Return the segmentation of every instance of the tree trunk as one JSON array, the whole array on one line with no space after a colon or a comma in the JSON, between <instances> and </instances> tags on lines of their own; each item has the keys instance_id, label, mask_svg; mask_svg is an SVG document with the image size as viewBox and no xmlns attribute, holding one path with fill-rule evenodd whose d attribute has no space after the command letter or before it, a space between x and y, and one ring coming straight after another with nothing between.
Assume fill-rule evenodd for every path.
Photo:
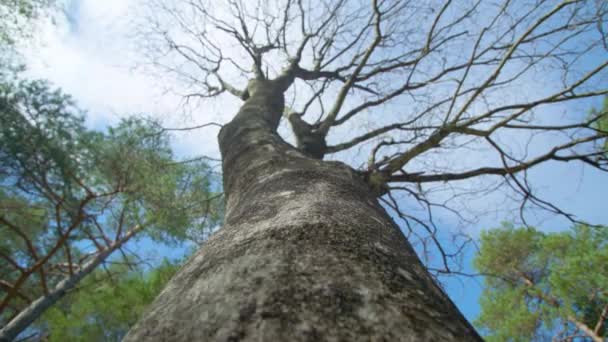
<instances>
[{"instance_id":1,"label":"tree trunk","mask_svg":"<svg viewBox=\"0 0 608 342\"><path fill-rule=\"evenodd\" d=\"M445 294L434 282L399 229L379 204L375 195L355 171L342 163L323 161L308 157L283 141L275 132L283 111L283 92L274 81L251 81L249 87L249 98L232 121L220 131L219 141L223 159L224 187L227 198L225 226L208 240L169 283L124 341L358 341L477 341L481 339Z\"/></svg>"}]
</instances>

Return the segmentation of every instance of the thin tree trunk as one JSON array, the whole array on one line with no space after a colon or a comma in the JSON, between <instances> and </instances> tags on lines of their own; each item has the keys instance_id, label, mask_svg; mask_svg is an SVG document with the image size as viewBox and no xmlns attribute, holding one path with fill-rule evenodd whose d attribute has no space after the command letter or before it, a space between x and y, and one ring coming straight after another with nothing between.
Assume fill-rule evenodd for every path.
<instances>
[{"instance_id":1,"label":"thin tree trunk","mask_svg":"<svg viewBox=\"0 0 608 342\"><path fill-rule=\"evenodd\" d=\"M272 81L253 81L248 88L250 97L233 120L220 131L219 142L223 158L224 188L227 197L226 226L209 239L169 283L124 341L358 341L477 341L481 339L441 289L434 283L399 229L379 204L376 197L355 171L342 163L317 160L306 156L284 142L275 132L283 110L282 90Z\"/></svg>"},{"instance_id":2,"label":"thin tree trunk","mask_svg":"<svg viewBox=\"0 0 608 342\"><path fill-rule=\"evenodd\" d=\"M572 316L568 316L568 320L576 326L576 328L583 332L585 334L595 342L601 342L606 341L600 336L598 336L596 332L588 327L587 325L581 322L574 317Z\"/></svg>"},{"instance_id":3,"label":"thin tree trunk","mask_svg":"<svg viewBox=\"0 0 608 342\"><path fill-rule=\"evenodd\" d=\"M8 324L0 329L0 342L7 342L12 341L22 332L44 313L45 311L56 303L78 284L82 279L93 271L98 266L107 259L108 256L123 245L143 228L137 226L107 248L95 255L92 259L88 261L76 272L58 283L53 290L46 295L42 296L35 300L16 316L10 320Z\"/></svg>"}]
</instances>

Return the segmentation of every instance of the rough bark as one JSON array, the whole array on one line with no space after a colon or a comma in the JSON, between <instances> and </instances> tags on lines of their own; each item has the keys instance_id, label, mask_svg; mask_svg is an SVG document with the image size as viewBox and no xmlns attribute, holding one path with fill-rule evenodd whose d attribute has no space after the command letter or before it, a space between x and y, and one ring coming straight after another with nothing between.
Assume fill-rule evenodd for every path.
<instances>
[{"instance_id":1,"label":"rough bark","mask_svg":"<svg viewBox=\"0 0 608 342\"><path fill-rule=\"evenodd\" d=\"M227 200L225 226L208 241L175 276L123 341L440 341L476 341L482 340L428 274L402 233L380 205L371 190L355 171L342 163L317 160L302 153L283 141L276 133L283 107L282 91L271 81L255 81L248 86L250 96L234 119L220 131L219 141L223 159L224 184Z\"/></svg>"}]
</instances>

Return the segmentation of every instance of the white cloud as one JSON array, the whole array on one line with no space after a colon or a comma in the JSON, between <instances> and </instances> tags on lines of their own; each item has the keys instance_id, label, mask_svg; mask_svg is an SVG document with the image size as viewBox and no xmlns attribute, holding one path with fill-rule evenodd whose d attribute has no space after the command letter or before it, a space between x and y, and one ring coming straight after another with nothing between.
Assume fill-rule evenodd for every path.
<instances>
[{"instance_id":1,"label":"white cloud","mask_svg":"<svg viewBox=\"0 0 608 342\"><path fill-rule=\"evenodd\" d=\"M109 1L83 0L79 4L69 6L68 20L58 20L55 24L48 22L42 26L37 39L38 43L23 49L28 67L28 73L30 77L47 79L74 97L80 106L88 111L88 125L95 127L104 127L117 122L120 118L133 114L145 114L161 119L167 126L176 127L192 126L207 121L225 122L237 109L236 104L226 103L226 99L208 103L205 108L199 107L186 116L180 97L166 92L167 84L134 68L134 53L129 35L132 1L113 0ZM215 129L212 133L196 131L189 134L180 134L176 140L176 149L185 155L204 154L218 155Z\"/></svg>"}]
</instances>

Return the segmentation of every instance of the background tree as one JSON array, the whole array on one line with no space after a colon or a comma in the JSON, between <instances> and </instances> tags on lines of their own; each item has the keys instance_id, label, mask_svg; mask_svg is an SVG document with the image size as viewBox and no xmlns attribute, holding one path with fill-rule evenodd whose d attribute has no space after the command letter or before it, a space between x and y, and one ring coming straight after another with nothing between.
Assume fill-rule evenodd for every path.
<instances>
[{"instance_id":1,"label":"background tree","mask_svg":"<svg viewBox=\"0 0 608 342\"><path fill-rule=\"evenodd\" d=\"M107 272L98 270L82 281L77 291L67 296L55 306L48 311L37 324L46 334L45 338L49 341L120 341L131 326L135 324L145 308L157 295L177 270L179 266L179 262L169 262L165 260L159 266L145 272L139 269L131 270L123 265L114 265L109 267L110 277Z\"/></svg>"},{"instance_id":2,"label":"background tree","mask_svg":"<svg viewBox=\"0 0 608 342\"><path fill-rule=\"evenodd\" d=\"M20 43L26 42L30 40L40 17L52 15L56 9L57 2L54 0L6 0L0 3L0 43L0 63L2 63L4 69L8 65L15 62L15 56L17 52L16 46Z\"/></svg>"},{"instance_id":3,"label":"background tree","mask_svg":"<svg viewBox=\"0 0 608 342\"><path fill-rule=\"evenodd\" d=\"M29 29L33 21L46 12L55 4L55 0L5 0L0 5L0 9L3 19L0 23L0 44L14 45L16 41L29 35Z\"/></svg>"},{"instance_id":4,"label":"background tree","mask_svg":"<svg viewBox=\"0 0 608 342\"><path fill-rule=\"evenodd\" d=\"M599 229L577 224L569 231L557 233L543 233L533 228L516 228L506 224L499 228L482 233L480 251L475 260L475 266L481 273L486 274L484 290L480 301L482 310L476 324L488 334L487 341L524 341L550 339L554 341L591 340L604 341L608 319L608 272L605 266L608 262L608 231L605 226Z\"/></svg>"},{"instance_id":5,"label":"background tree","mask_svg":"<svg viewBox=\"0 0 608 342\"><path fill-rule=\"evenodd\" d=\"M3 74L0 92L0 230L3 240L0 246L0 257L4 260L0 269L1 290L0 313L3 327L0 331L0 340L10 340L22 331L98 266L110 261L109 256L116 251L122 254L126 263L131 264L125 244L136 235L144 235L158 242L169 243L200 238L204 229L215 226L220 213L211 202L213 186L209 168L201 162L183 163L176 162L170 149L166 132L160 131L157 125L140 119L127 119L104 133L85 129L82 115L68 96L50 88L45 82L10 79L10 74Z\"/></svg>"}]
</instances>

